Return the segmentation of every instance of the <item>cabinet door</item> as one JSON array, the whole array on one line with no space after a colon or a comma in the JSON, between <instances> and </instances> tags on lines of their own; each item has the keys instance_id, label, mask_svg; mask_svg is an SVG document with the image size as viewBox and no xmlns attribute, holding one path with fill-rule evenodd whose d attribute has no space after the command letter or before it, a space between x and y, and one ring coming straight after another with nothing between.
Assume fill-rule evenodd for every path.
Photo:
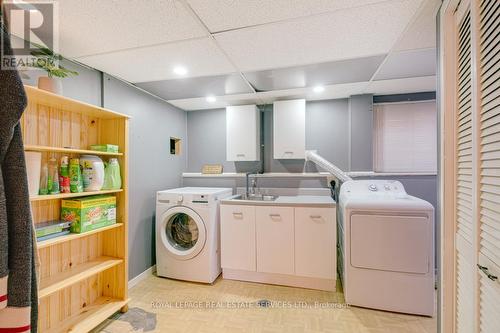
<instances>
[{"instance_id":1,"label":"cabinet door","mask_svg":"<svg viewBox=\"0 0 500 333\"><path fill-rule=\"evenodd\" d=\"M251 206L227 205L220 205L221 215L221 265L223 268L236 269L250 271L256 271L256 256L255 233L255 207Z\"/></svg>"},{"instance_id":2,"label":"cabinet door","mask_svg":"<svg viewBox=\"0 0 500 333\"><path fill-rule=\"evenodd\" d=\"M304 98L299 100L280 101L274 102L273 111L274 159L305 159L305 102Z\"/></svg>"},{"instance_id":3,"label":"cabinet door","mask_svg":"<svg viewBox=\"0 0 500 333\"><path fill-rule=\"evenodd\" d=\"M289 207L262 207L256 207L256 229L257 251L257 271L269 273L294 274L294 223L293 208Z\"/></svg>"},{"instance_id":4,"label":"cabinet door","mask_svg":"<svg viewBox=\"0 0 500 333\"><path fill-rule=\"evenodd\" d=\"M296 275L315 278L336 279L336 217L334 208L309 208L295 208L295 269Z\"/></svg>"},{"instance_id":5,"label":"cabinet door","mask_svg":"<svg viewBox=\"0 0 500 333\"><path fill-rule=\"evenodd\" d=\"M230 106L226 108L226 138L227 160L230 161L256 161L260 160L260 112L256 106L257 105L245 105L243 106Z\"/></svg>"}]
</instances>

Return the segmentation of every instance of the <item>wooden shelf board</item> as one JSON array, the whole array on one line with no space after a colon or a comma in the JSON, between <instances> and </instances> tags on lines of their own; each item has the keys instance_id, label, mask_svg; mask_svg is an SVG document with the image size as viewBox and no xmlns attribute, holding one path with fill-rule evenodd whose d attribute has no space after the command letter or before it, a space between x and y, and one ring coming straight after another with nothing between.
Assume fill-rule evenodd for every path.
<instances>
[{"instance_id":1,"label":"wooden shelf board","mask_svg":"<svg viewBox=\"0 0 500 333\"><path fill-rule=\"evenodd\" d=\"M32 99L51 107L55 107L84 113L84 114L93 115L103 118L111 119L122 118L130 118L130 116L113 111L100 107L86 103L39 89L33 86L25 85L25 89L28 95L28 99Z\"/></svg>"},{"instance_id":2,"label":"wooden shelf board","mask_svg":"<svg viewBox=\"0 0 500 333\"><path fill-rule=\"evenodd\" d=\"M73 193L66 193L47 195L42 195L32 196L30 197L30 201L41 201L48 200L65 199L81 197L106 194L118 193L123 191L123 189L118 189L120 190L104 190L91 192Z\"/></svg>"},{"instance_id":3,"label":"wooden shelf board","mask_svg":"<svg viewBox=\"0 0 500 333\"><path fill-rule=\"evenodd\" d=\"M82 309L80 313L70 317L47 332L54 333L70 332L73 333L86 333L93 329L122 308L127 305L130 299L123 300L115 299L108 297L100 297L92 304Z\"/></svg>"},{"instance_id":4,"label":"wooden shelf board","mask_svg":"<svg viewBox=\"0 0 500 333\"><path fill-rule=\"evenodd\" d=\"M123 156L123 153L102 152L102 151L89 150L69 148L57 147L48 146L30 145L25 145L24 150L27 151L51 152L55 152L73 154L85 154L92 155L115 156Z\"/></svg>"},{"instance_id":5,"label":"wooden shelf board","mask_svg":"<svg viewBox=\"0 0 500 333\"><path fill-rule=\"evenodd\" d=\"M94 234L121 227L123 226L123 223L115 223L115 224L87 232L83 233L70 233L70 234L54 238L38 242L37 243L37 248L40 249L44 248L58 244L88 236Z\"/></svg>"},{"instance_id":6,"label":"wooden shelf board","mask_svg":"<svg viewBox=\"0 0 500 333\"><path fill-rule=\"evenodd\" d=\"M102 256L87 262L76 265L70 269L40 280L40 289L38 294L39 298L45 297L97 274L125 262L121 259L112 257Z\"/></svg>"}]
</instances>

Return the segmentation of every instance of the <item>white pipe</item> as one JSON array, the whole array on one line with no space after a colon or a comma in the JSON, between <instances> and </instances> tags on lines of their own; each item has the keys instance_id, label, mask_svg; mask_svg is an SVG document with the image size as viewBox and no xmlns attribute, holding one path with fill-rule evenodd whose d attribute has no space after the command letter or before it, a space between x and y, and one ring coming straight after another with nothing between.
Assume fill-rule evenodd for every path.
<instances>
[{"instance_id":1,"label":"white pipe","mask_svg":"<svg viewBox=\"0 0 500 333\"><path fill-rule=\"evenodd\" d=\"M310 151L306 151L305 157L307 161L311 161L322 168L330 173L338 179L343 182L345 182L353 179L350 177L344 172L336 166L330 162L319 155L314 151L308 150Z\"/></svg>"}]
</instances>

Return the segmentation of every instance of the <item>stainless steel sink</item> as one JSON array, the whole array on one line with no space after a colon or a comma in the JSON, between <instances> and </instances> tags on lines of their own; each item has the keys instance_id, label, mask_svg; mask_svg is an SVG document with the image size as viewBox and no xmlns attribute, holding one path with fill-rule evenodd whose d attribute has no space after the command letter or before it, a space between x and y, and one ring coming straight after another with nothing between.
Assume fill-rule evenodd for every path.
<instances>
[{"instance_id":1,"label":"stainless steel sink","mask_svg":"<svg viewBox=\"0 0 500 333\"><path fill-rule=\"evenodd\" d=\"M275 201L277 198L277 196L269 195L252 195L246 196L248 195L245 194L236 196L231 200L257 201Z\"/></svg>"}]
</instances>

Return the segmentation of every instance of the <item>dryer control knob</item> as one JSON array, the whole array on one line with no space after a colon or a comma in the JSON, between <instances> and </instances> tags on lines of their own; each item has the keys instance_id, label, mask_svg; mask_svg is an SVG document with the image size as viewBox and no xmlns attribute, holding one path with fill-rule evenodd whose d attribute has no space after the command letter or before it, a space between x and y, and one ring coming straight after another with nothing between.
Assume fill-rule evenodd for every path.
<instances>
[{"instance_id":1,"label":"dryer control knob","mask_svg":"<svg viewBox=\"0 0 500 333\"><path fill-rule=\"evenodd\" d=\"M372 191L377 191L378 189L376 185L374 184L370 184L369 186L369 190Z\"/></svg>"},{"instance_id":2,"label":"dryer control knob","mask_svg":"<svg viewBox=\"0 0 500 333\"><path fill-rule=\"evenodd\" d=\"M183 200L183 196L181 195L179 195L177 200L178 202L182 202Z\"/></svg>"}]
</instances>

